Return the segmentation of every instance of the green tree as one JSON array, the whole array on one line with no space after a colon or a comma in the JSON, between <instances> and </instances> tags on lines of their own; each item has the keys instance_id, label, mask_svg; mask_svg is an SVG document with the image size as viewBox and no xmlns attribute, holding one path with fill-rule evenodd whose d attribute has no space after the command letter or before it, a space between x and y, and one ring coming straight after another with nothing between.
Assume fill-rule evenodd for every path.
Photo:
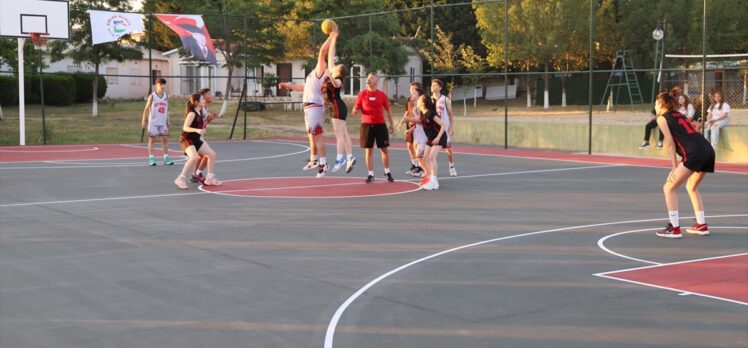
<instances>
[{"instance_id":1,"label":"green tree","mask_svg":"<svg viewBox=\"0 0 748 348\"><path fill-rule=\"evenodd\" d=\"M125 35L118 42L114 42L92 45L90 17L87 11L91 9L103 9L111 11L127 12L131 10L130 2L126 0L74 0L69 2L71 35L69 41L52 41L49 46L51 50L52 61L58 61L69 57L76 63L89 63L94 66L95 74L99 74L100 65L112 60L119 61L142 59L142 52L136 47L130 35ZM98 116L98 79L93 79L92 116Z\"/></svg>"}]
</instances>

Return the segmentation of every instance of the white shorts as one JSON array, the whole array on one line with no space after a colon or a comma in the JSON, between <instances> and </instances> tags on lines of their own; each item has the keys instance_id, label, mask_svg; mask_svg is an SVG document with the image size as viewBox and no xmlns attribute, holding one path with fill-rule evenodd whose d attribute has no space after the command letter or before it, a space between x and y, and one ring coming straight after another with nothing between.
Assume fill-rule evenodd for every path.
<instances>
[{"instance_id":1,"label":"white shorts","mask_svg":"<svg viewBox=\"0 0 748 348\"><path fill-rule=\"evenodd\" d=\"M167 125L157 125L149 124L148 127L148 135L149 137L162 136L168 136L168 129Z\"/></svg>"},{"instance_id":2,"label":"white shorts","mask_svg":"<svg viewBox=\"0 0 748 348\"><path fill-rule=\"evenodd\" d=\"M305 124L308 134L317 135L324 133L322 126L324 119L324 111L325 109L321 106L314 106L310 107L305 107L304 112Z\"/></svg>"}]
</instances>

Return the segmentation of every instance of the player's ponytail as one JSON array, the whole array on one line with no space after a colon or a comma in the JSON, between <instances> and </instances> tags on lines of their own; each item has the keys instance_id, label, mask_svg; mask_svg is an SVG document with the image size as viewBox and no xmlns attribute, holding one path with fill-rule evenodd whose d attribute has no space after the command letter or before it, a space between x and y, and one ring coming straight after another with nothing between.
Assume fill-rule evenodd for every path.
<instances>
[{"instance_id":1,"label":"player's ponytail","mask_svg":"<svg viewBox=\"0 0 748 348\"><path fill-rule=\"evenodd\" d=\"M668 111L672 111L675 107L675 100L674 96L671 95L673 91L669 92L663 92L659 94L658 93L657 100L660 101L662 107L666 109Z\"/></svg>"},{"instance_id":2,"label":"player's ponytail","mask_svg":"<svg viewBox=\"0 0 748 348\"><path fill-rule=\"evenodd\" d=\"M185 117L191 112L194 110L196 111L198 105L201 99L202 95L198 93L196 93L191 95L186 104L185 115Z\"/></svg>"}]
</instances>

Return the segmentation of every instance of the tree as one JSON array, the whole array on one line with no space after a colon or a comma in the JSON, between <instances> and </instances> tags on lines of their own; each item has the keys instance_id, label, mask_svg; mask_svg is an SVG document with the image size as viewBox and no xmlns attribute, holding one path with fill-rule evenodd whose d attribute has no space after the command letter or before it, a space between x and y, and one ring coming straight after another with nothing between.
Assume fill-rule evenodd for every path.
<instances>
[{"instance_id":1,"label":"tree","mask_svg":"<svg viewBox=\"0 0 748 348\"><path fill-rule=\"evenodd\" d=\"M69 41L54 41L50 43L52 61L58 61L68 57L76 63L89 63L95 66L95 75L99 74L100 65L112 60L120 61L142 59L142 52L134 46L134 42L129 35L125 35L118 42L114 42L92 45L90 17L87 11L91 9L102 9L111 11L126 12L132 10L129 1L125 0L74 0L69 3L71 35ZM93 97L92 116L98 116L98 79L93 79Z\"/></svg>"}]
</instances>

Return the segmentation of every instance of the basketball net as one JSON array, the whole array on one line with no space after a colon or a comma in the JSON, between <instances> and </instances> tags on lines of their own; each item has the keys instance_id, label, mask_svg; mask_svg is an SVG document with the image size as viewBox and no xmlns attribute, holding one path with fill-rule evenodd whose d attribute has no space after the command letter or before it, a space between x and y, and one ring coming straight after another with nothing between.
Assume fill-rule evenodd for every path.
<instances>
[{"instance_id":1,"label":"basketball net","mask_svg":"<svg viewBox=\"0 0 748 348\"><path fill-rule=\"evenodd\" d=\"M42 47L46 45L47 43L47 38L41 35L44 35L41 33L31 33L31 39L34 46L38 47Z\"/></svg>"}]
</instances>

